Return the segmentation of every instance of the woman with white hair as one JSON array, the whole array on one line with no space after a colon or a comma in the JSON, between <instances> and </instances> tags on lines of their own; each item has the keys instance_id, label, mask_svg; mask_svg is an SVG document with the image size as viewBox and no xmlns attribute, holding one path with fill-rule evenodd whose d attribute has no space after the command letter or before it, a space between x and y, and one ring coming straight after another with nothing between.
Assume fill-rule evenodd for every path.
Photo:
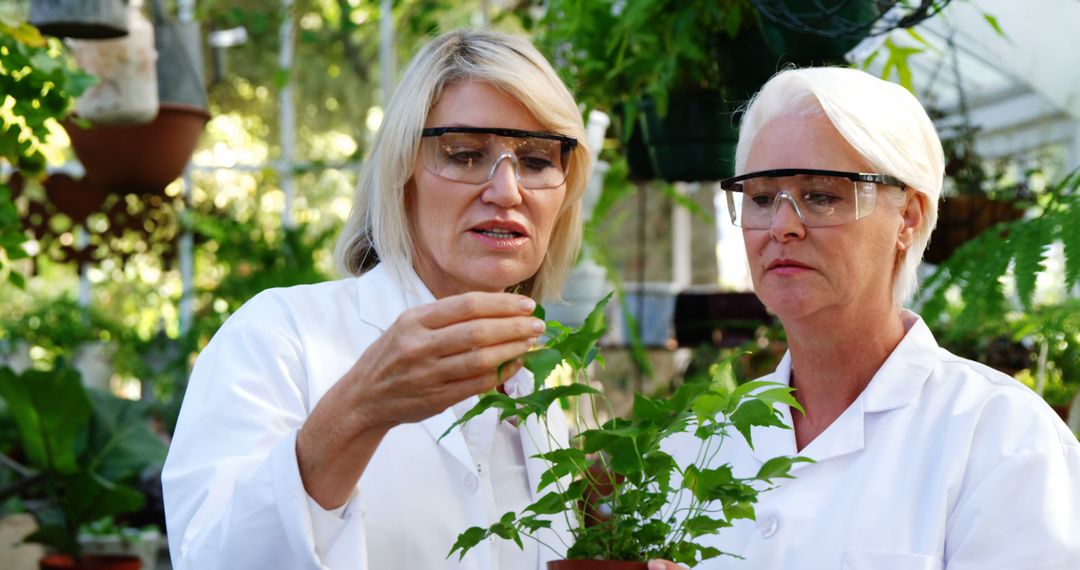
<instances>
[{"instance_id":1,"label":"woman with white hair","mask_svg":"<svg viewBox=\"0 0 1080 570\"><path fill-rule=\"evenodd\" d=\"M745 110L736 155L736 176L722 182L734 225L741 227L756 294L782 322L790 348L768 380L790 385L805 414L778 407L791 429L754 428L752 449L739 437L728 438L713 465L731 463L736 477L752 476L771 456L798 455L816 462L794 464L792 477L760 496L755 520L736 520L708 543L729 555L712 559L696 568L813 569L1080 569L1080 445L1053 411L1032 391L1006 375L941 349L920 316L901 307L916 287L916 270L935 224L943 179L943 149L930 119L915 97L899 86L853 69L812 68L782 71L767 82ZM671 564L655 560L649 568L659 570Z\"/></svg>"},{"instance_id":2,"label":"woman with white hair","mask_svg":"<svg viewBox=\"0 0 1080 570\"><path fill-rule=\"evenodd\" d=\"M532 379L517 360L544 332L544 322L531 316L537 300L557 293L577 254L581 232L581 198L590 164L580 110L550 65L528 41L485 31L456 31L439 36L417 54L404 73L362 169L352 213L335 251L348 279L262 292L234 314L198 356L162 477L173 567L188 570L253 568L268 569L539 568L552 553L527 540L524 549L505 541L472 550L461 561L447 556L459 533L472 526L491 526L505 513L531 504L545 465L533 456L565 442L566 423L556 405L547 420L554 439L538 425L498 421L495 410L441 436L484 392L497 388L516 397L533 390ZM566 530L555 527L539 534L547 544L558 545Z\"/></svg>"}]
</instances>

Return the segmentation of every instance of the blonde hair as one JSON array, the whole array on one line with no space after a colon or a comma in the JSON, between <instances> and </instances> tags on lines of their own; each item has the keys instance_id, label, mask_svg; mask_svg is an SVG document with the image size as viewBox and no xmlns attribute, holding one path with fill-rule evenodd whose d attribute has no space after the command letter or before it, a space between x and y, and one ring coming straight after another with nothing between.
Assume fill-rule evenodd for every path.
<instances>
[{"instance_id":1,"label":"blonde hair","mask_svg":"<svg viewBox=\"0 0 1080 570\"><path fill-rule=\"evenodd\" d=\"M379 263L386 263L400 277L410 272L415 246L404 204L404 189L413 171L423 128L429 112L447 86L459 81L485 81L517 99L547 130L576 138L579 143L570 161L563 204L557 215L548 249L536 274L518 286L517 291L537 299L559 295L565 278L576 260L582 237L582 196L591 164L582 116L570 92L543 55L526 39L482 30L457 30L438 36L418 52L406 68L363 165L350 215L333 252L341 272L359 276Z\"/></svg>"},{"instance_id":2,"label":"blonde hair","mask_svg":"<svg viewBox=\"0 0 1080 570\"><path fill-rule=\"evenodd\" d=\"M918 285L917 269L936 223L944 176L944 155L941 143L931 119L916 98L902 87L859 70L844 68L822 67L784 70L772 77L750 101L743 115L735 159L735 175L744 174L750 148L760 129L774 119L784 116L808 116L824 114L846 141L878 172L896 177L926 197L922 224L917 228L913 245L905 250L893 278L893 301L898 307L913 295ZM889 195L893 204L901 206L904 198Z\"/></svg>"}]
</instances>

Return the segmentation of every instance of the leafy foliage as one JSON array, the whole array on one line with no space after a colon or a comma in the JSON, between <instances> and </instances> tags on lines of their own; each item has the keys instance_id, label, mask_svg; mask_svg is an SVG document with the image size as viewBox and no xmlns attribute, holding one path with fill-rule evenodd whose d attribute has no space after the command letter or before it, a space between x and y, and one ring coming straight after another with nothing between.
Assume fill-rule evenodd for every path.
<instances>
[{"instance_id":1,"label":"leafy foliage","mask_svg":"<svg viewBox=\"0 0 1080 570\"><path fill-rule=\"evenodd\" d=\"M42 150L43 142L48 138L50 121L63 117L69 109L72 99L94 83L94 78L73 68L64 56L59 43L47 41L34 27L27 23L11 24L0 20L0 158L27 174L38 175L44 171L45 159ZM26 258L28 253L21 247L26 241L10 189L0 181L0 271L4 270L8 261ZM26 284L19 273L8 271L6 280L22 288Z\"/></svg>"},{"instance_id":2,"label":"leafy foliage","mask_svg":"<svg viewBox=\"0 0 1080 570\"><path fill-rule=\"evenodd\" d=\"M78 553L78 529L93 521L137 510L144 501L143 495L130 485L143 470L160 466L164 460L166 448L145 422L145 412L140 404L84 388L76 371L61 361L49 371L30 370L18 375L7 367L0 368L0 398L17 429L17 457L26 462L24 479L0 490L0 498L16 493L47 498L50 507L36 513L40 529L26 540L48 544L61 552ZM16 459L7 457L4 463L15 464Z\"/></svg>"},{"instance_id":3,"label":"leafy foliage","mask_svg":"<svg viewBox=\"0 0 1080 570\"><path fill-rule=\"evenodd\" d=\"M1080 305L1074 299L1038 305L1035 301L1036 281L1047 272L1045 263L1050 246L1056 242L1063 243L1065 256L1064 287L1068 291L1080 284L1080 190L1080 169L1067 176L1041 196L1037 215L996 225L963 245L925 280L920 299L921 313L928 324L938 332L946 346L962 348L972 344L972 339L995 338L994 345L1014 344L1018 341L1045 346L1052 376L1057 374L1075 389L1075 379L1080 376ZM1014 312L1014 304L1006 295L1005 282L1011 271L1022 313ZM1010 367L1018 369L1036 365L1028 357ZM999 354L977 355L979 360L990 363ZM978 351L990 348L972 347Z\"/></svg>"},{"instance_id":4,"label":"leafy foliage","mask_svg":"<svg viewBox=\"0 0 1080 570\"><path fill-rule=\"evenodd\" d=\"M934 322L943 317L947 303L946 295L953 286L957 287L963 307L954 318L956 327L963 329L976 326L981 320L1002 315L1008 307L1002 279L1011 267L1015 273L1017 293L1024 309L1032 310L1036 277L1043 271L1048 247L1058 240L1064 242L1065 258L1065 287L1070 288L1080 284L1080 233L1076 222L1080 217L1080 169L1072 173L1048 191L1040 213L1033 217L998 224L961 246L949 260L939 266L923 285L922 313L928 322Z\"/></svg>"},{"instance_id":5,"label":"leafy foliage","mask_svg":"<svg viewBox=\"0 0 1080 570\"><path fill-rule=\"evenodd\" d=\"M729 465L712 465L713 459L726 438L738 432L752 447L751 428L758 425L784 427L774 403L802 410L786 385L760 381L736 384L731 357L714 365L709 374L683 383L669 398L652 398L636 393L630 418L615 418L593 427L579 415L582 431L575 437L570 448L553 450L538 456L550 465L540 480L541 498L520 513L508 512L489 528L472 527L461 534L448 555L463 554L492 535L522 544L522 536L534 537L537 530L551 526L551 516L567 517L574 537L565 558L640 561L661 557L690 565L725 553L698 543L698 539L732 525L734 519L752 519L758 494L776 479L788 477L793 464L810 460L799 457L772 458L752 477L735 477ZM525 365L535 376L535 392L517 399L498 393L486 395L450 429L494 407L503 419L514 417L521 422L531 417L545 423L549 406L559 398L589 395L593 418L602 396L589 385L586 368L591 361L603 361L596 344L604 331L604 310L611 294L592 311L580 329L569 329L556 322L548 322L549 340L543 348L525 355ZM666 439L679 434L691 434L701 442L696 462L681 466L661 445ZM575 383L546 387L544 380L560 361L574 370ZM610 510L610 515L601 514L600 505Z\"/></svg>"},{"instance_id":6,"label":"leafy foliage","mask_svg":"<svg viewBox=\"0 0 1080 570\"><path fill-rule=\"evenodd\" d=\"M672 88L721 90L731 82L741 79L735 68L745 57L729 57L734 40L746 26L756 23L756 15L748 0L713 0L629 2L614 0L551 0L544 16L535 27L536 41L551 57L557 68L562 69L571 88L585 106L611 110L620 107L624 110L625 125L633 125L640 105L647 97L655 100L662 115L666 113L668 95Z\"/></svg>"}]
</instances>

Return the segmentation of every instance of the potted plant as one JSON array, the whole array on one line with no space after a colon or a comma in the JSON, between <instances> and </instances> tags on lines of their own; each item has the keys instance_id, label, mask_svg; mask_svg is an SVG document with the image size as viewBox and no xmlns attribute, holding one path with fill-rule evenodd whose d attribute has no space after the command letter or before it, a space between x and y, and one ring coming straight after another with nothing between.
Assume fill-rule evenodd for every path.
<instances>
[{"instance_id":1,"label":"potted plant","mask_svg":"<svg viewBox=\"0 0 1080 570\"><path fill-rule=\"evenodd\" d=\"M0 367L0 396L19 436L13 454L2 457L4 464L18 467L19 479L0 490L0 502L17 495L37 520L38 530L25 540L44 544L54 551L41 561L41 568L108 568L138 570L139 559L135 556L80 555L79 533L91 522L136 511L142 506L145 497L130 485L142 471L160 466L165 457L165 445L147 426L141 404L83 387L77 372L60 359L53 368L45 370L30 369L19 374L6 367Z\"/></svg>"},{"instance_id":2,"label":"potted plant","mask_svg":"<svg viewBox=\"0 0 1080 570\"><path fill-rule=\"evenodd\" d=\"M538 41L567 76L568 82L584 104L613 112L622 118L621 138L630 158L638 158L641 152L628 145L639 128L655 174L666 180L714 180L730 175L737 132L732 115L782 63L794 61L836 62L837 55L859 41L857 37L812 41L814 34L786 30L780 25L760 19L753 0L695 0L678 3L670 0L616 1L551 0L536 28ZM873 17L877 9L873 0L825 0L823 19L838 12L853 17ZM803 6L800 13L805 21L818 21L804 13L812 8Z\"/></svg>"},{"instance_id":3,"label":"potted plant","mask_svg":"<svg viewBox=\"0 0 1080 570\"><path fill-rule=\"evenodd\" d=\"M493 535L522 544L522 539L552 525L549 517L565 517L571 525L572 543L564 553L565 560L549 563L549 570L576 568L644 568L647 559L663 558L690 565L725 553L701 544L698 538L717 532L739 518L753 518L755 498L778 478L788 477L793 463L810 460L796 456L769 459L753 477L734 477L729 465L715 465L708 460L682 465L663 448L671 436L698 437L706 458L728 437L744 437L749 443L752 426L783 426L774 403L799 408L788 386L758 381L736 385L730 358L714 365L709 374L683 383L669 398L635 394L632 415L592 425L585 417L597 418L604 397L588 383L587 367L594 361L603 362L596 343L604 332L604 308L611 294L592 311L580 329L569 329L556 322L548 322L548 343L525 356L525 365L537 379L534 393L517 399L495 392L486 395L450 429L491 408L499 409L501 417L544 422L548 408L559 399L569 399L576 410L580 428L571 445L539 456L551 465L539 482L541 498L520 513L508 512L490 528L473 527L460 534L449 555L461 554ZM561 364L571 369L571 382L547 387L544 380ZM614 561L637 563L625 566L611 565Z\"/></svg>"}]
</instances>

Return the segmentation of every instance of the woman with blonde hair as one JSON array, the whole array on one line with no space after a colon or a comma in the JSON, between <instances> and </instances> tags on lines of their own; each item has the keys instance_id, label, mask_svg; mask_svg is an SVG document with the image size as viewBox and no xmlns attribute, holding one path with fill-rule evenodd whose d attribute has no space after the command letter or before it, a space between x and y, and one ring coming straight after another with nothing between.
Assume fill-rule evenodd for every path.
<instances>
[{"instance_id":1,"label":"woman with blonde hair","mask_svg":"<svg viewBox=\"0 0 1080 570\"><path fill-rule=\"evenodd\" d=\"M348 279L262 292L233 315L197 359L163 475L170 546L174 567L188 570L222 568L477 568L540 568L552 553L529 541L523 550L505 541L471 551L462 561L446 558L458 534L470 526L490 526L504 514L532 503L543 464L533 456L565 442L565 423L556 407L548 416L548 427L564 436L551 442L540 425L499 422L493 411L439 438L486 391L497 388L515 396L532 390L532 379L518 360L541 335L545 323L531 316L537 300L556 295L578 251L581 229L581 198L590 164L580 110L552 67L528 41L487 31L455 31L436 38L416 55L405 71L363 167L351 214L335 253ZM566 531L556 519L540 539L558 545Z\"/></svg>"}]
</instances>

